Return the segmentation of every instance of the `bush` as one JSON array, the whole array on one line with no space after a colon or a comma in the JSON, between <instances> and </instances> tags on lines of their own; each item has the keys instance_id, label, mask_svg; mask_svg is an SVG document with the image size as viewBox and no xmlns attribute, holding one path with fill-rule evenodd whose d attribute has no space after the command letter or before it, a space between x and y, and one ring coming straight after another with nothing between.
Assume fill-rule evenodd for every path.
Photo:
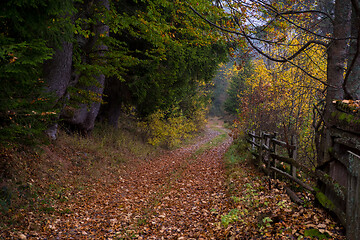
<instances>
[{"instance_id":1,"label":"bush","mask_svg":"<svg viewBox=\"0 0 360 240\"><path fill-rule=\"evenodd\" d=\"M190 119L183 115L181 110L175 109L170 113L160 110L150 115L149 116L146 121L140 122L139 126L148 133L149 137L147 138L149 143L156 146L161 145L171 148L179 144L183 140L191 137L191 133L198 131L200 126Z\"/></svg>"}]
</instances>

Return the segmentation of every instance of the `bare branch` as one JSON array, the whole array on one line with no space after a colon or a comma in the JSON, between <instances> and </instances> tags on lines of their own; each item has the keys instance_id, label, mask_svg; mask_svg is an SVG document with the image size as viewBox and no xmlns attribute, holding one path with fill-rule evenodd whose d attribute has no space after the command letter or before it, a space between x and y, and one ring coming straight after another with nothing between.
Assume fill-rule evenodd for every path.
<instances>
[{"instance_id":1,"label":"bare branch","mask_svg":"<svg viewBox=\"0 0 360 240\"><path fill-rule=\"evenodd\" d=\"M301 14L302 13L318 13L324 15L333 23L334 19L331 16L331 15L325 12L317 10L307 10L299 11L292 10L288 11L279 13L282 15L283 15Z\"/></svg>"},{"instance_id":2,"label":"bare branch","mask_svg":"<svg viewBox=\"0 0 360 240\"><path fill-rule=\"evenodd\" d=\"M304 69L300 66L296 64L291 61L288 61L290 64L296 67L306 74L308 76L318 81L326 86L329 86L334 88L335 87L328 84L324 81L314 76L309 73Z\"/></svg>"},{"instance_id":3,"label":"bare branch","mask_svg":"<svg viewBox=\"0 0 360 240\"><path fill-rule=\"evenodd\" d=\"M265 2L260 0L256 0L258 2L263 6L271 11L276 14L276 18L278 16L280 16L289 23L298 28L308 33L318 37L327 39L336 40L343 40L354 39L354 37L338 38L336 38L330 37L313 32L297 24L286 17L274 7L271 5ZM253 2L256 1L254 0L250 0Z\"/></svg>"},{"instance_id":4,"label":"bare branch","mask_svg":"<svg viewBox=\"0 0 360 240\"><path fill-rule=\"evenodd\" d=\"M287 58L280 58L282 59L275 58L269 55L264 52L251 41L254 40L260 40L265 42L268 40L259 39L252 37L245 33L245 31L241 29L241 32L227 29L216 24L206 18L201 14L194 9L190 4L188 4L190 8L194 13L207 22L212 26L217 28L225 32L242 36L248 41L252 48L254 48L258 53L271 60L277 62L283 62L281 63L287 62L293 59L297 56L312 44L316 44L321 45L327 48L328 44L322 41L316 40L312 40L308 42L304 45L297 51L294 54ZM238 23L237 23L240 28L242 26Z\"/></svg>"}]
</instances>

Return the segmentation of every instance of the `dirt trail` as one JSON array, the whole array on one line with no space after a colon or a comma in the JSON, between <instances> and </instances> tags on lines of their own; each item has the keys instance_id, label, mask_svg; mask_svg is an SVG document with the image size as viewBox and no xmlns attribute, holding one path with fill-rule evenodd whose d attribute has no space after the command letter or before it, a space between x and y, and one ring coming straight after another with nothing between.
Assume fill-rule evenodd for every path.
<instances>
[{"instance_id":1,"label":"dirt trail","mask_svg":"<svg viewBox=\"0 0 360 240\"><path fill-rule=\"evenodd\" d=\"M221 133L208 128L204 135L194 145L167 152L158 158L142 162L126 167L118 182L109 186L102 183L94 183L94 190L84 195L78 195L76 200L77 204L66 203L68 209L71 214L65 214L52 222L47 223L42 232L50 239L169 239L221 239L222 228L216 225L220 220L221 215L227 206L224 168L222 158L231 141L229 137L216 147L206 149L201 153L195 152L202 146Z\"/></svg>"},{"instance_id":2,"label":"dirt trail","mask_svg":"<svg viewBox=\"0 0 360 240\"><path fill-rule=\"evenodd\" d=\"M25 216L20 227L11 229L11 236L4 239L41 239L204 239L314 239L310 236L316 236L322 239L345 239L343 229L325 210L315 206L313 195L300 189L297 193L304 201L304 205L298 205L291 202L284 188L287 183L277 180L271 180L254 166L246 153L239 155L238 150L245 146L230 147L231 139L218 121L213 119L204 134L196 140L194 144L172 151L164 151L160 156L145 160L130 159L125 163L119 163L114 166L102 165L97 172L78 167L71 168L66 179L73 174L67 185L63 184L63 193L54 193L49 197L43 196L44 204L38 206L38 212L23 211L13 215L18 218ZM82 171L97 173L90 177L75 174ZM226 169L223 158L227 148ZM90 161L87 167L93 167Z\"/></svg>"}]
</instances>

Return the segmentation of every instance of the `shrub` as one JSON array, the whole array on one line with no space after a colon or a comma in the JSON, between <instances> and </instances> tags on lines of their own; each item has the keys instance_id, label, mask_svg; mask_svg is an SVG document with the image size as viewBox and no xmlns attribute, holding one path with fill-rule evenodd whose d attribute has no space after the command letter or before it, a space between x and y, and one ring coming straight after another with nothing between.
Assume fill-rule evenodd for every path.
<instances>
[{"instance_id":1,"label":"shrub","mask_svg":"<svg viewBox=\"0 0 360 240\"><path fill-rule=\"evenodd\" d=\"M183 140L191 137L191 133L195 132L199 130L199 124L197 124L192 120L183 115L182 110L174 109L170 112L166 112L162 110L159 110L152 114L144 121L139 123L139 126L147 132L149 136L147 141L151 144L156 146L161 145L171 148L179 144Z\"/></svg>"}]
</instances>

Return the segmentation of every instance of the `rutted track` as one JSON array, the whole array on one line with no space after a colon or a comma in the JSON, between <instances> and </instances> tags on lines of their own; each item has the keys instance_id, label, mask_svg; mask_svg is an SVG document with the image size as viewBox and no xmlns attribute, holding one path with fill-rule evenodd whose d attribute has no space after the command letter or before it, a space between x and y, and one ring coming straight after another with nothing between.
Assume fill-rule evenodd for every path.
<instances>
[{"instance_id":1,"label":"rutted track","mask_svg":"<svg viewBox=\"0 0 360 240\"><path fill-rule=\"evenodd\" d=\"M216 225L220 220L221 215L227 206L224 169L222 157L230 143L230 137L216 147L206 149L200 154L195 154L196 150L219 134L216 130L207 129L206 134L193 145L167 152L158 158L147 161L143 161L129 166L125 169L117 183L110 186L102 186L102 184L94 184L94 191L85 195L78 196L84 204L80 205L68 205L72 213L60 218L46 226L44 233L48 238L72 239L88 239L101 237L105 239L129 238L144 239L210 239L221 238L223 229Z\"/></svg>"}]
</instances>

